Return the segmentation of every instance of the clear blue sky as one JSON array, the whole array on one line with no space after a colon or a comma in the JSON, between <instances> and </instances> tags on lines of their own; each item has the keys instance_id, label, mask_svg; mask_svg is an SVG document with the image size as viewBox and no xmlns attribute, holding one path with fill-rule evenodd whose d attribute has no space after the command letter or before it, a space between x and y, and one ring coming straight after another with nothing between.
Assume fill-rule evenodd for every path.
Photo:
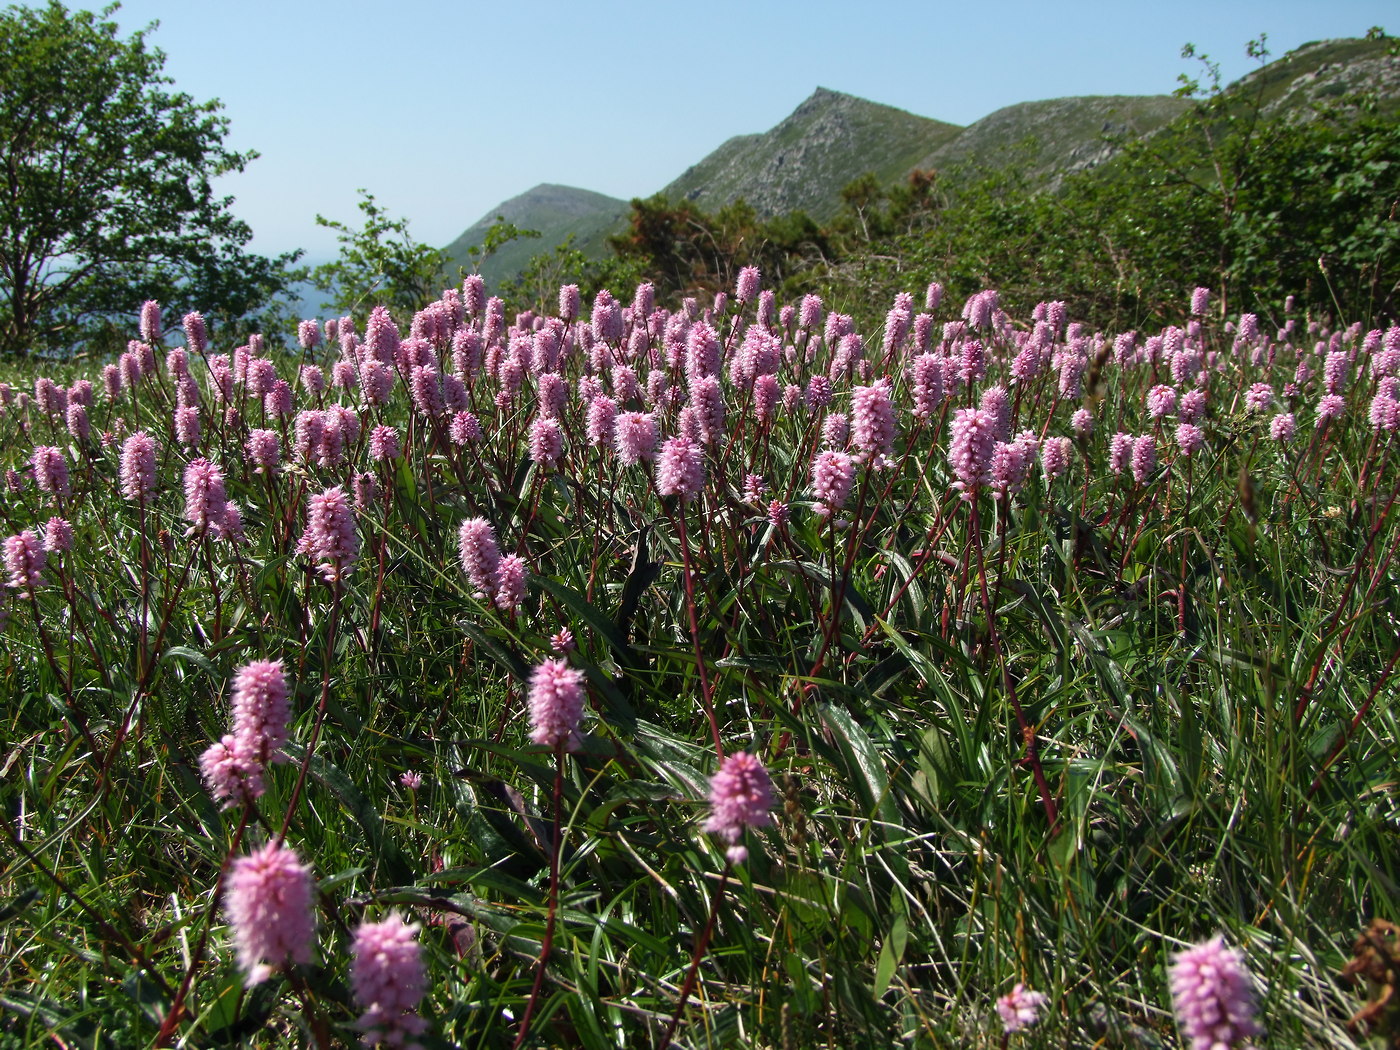
<instances>
[{"instance_id":1,"label":"clear blue sky","mask_svg":"<svg viewBox=\"0 0 1400 1050\"><path fill-rule=\"evenodd\" d=\"M1076 95L1169 93L1191 65L1179 56L1188 40L1220 62L1227 80L1250 70L1244 43L1264 31L1275 56L1310 40L1361 35L1373 24L1400 33L1400 7L1392 0L1216 0L1212 2L959 2L903 0L679 3L404 0L392 3L351 0L126 0L115 16L124 33L160 21L149 41L165 51L176 87L201 100L220 98L231 123L230 146L260 151L262 157L221 185L256 232L255 250L271 253L301 246L313 262L335 254L334 236L314 224L316 213L354 223L356 187L366 187L422 241L442 246L499 203L542 182L564 183L626 198L651 195L731 135L767 130L787 115L819 85L964 126L1015 101Z\"/></svg>"}]
</instances>

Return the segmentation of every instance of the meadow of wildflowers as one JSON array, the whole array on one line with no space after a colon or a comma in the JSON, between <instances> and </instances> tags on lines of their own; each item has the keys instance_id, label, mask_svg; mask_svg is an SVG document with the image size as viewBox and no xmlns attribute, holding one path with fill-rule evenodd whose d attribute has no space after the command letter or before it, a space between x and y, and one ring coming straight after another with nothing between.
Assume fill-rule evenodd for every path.
<instances>
[{"instance_id":1,"label":"meadow of wildflowers","mask_svg":"<svg viewBox=\"0 0 1400 1050\"><path fill-rule=\"evenodd\" d=\"M1184 294L1179 323L1158 331L1090 332L1055 300L1013 318L990 289L956 304L937 287L901 295L872 331L812 296L782 305L748 267L729 296L662 309L646 283L627 301L562 288L556 316L514 316L472 276L413 315L303 321L296 347L220 345L197 314L175 319L139 303L127 352L91 371L45 363L0 385L4 730L0 730L0 1046L767 1047L1346 1047L1388 1038L1374 987L1342 980L1359 930L1400 916L1396 729L1400 330L1292 314L1219 316L1206 289Z\"/></svg>"}]
</instances>

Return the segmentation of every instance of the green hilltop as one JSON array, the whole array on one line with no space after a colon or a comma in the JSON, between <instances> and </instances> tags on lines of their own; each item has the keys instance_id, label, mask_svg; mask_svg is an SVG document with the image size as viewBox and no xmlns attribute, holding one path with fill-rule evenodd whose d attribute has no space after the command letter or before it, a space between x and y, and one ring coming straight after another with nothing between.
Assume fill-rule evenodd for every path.
<instances>
[{"instance_id":1,"label":"green hilltop","mask_svg":"<svg viewBox=\"0 0 1400 1050\"><path fill-rule=\"evenodd\" d=\"M766 132L737 135L695 163L659 192L670 201L689 200L708 213L742 199L763 219L801 210L819 222L830 220L842 207L841 189L869 172L885 187L904 181L915 171L934 171L952 187L966 178L1013 165L1028 183L1053 188L1064 175L1103 164L1126 142L1155 134L1187 111L1191 101L1178 95L1074 97L1024 102L1000 109L964 128L819 86L793 113ZM481 244L498 217L542 235L509 242L481 266L492 288L520 273L532 257L549 251L569 238L585 257L596 260L608 254L607 237L625 230L629 204L612 197L573 187L543 184L495 207L446 247L448 276L473 267L469 248ZM1400 111L1400 62L1389 39L1332 39L1305 44L1224 88L1231 93L1261 92L1266 119L1304 118L1311 107L1365 88L1375 93L1389 112Z\"/></svg>"}]
</instances>

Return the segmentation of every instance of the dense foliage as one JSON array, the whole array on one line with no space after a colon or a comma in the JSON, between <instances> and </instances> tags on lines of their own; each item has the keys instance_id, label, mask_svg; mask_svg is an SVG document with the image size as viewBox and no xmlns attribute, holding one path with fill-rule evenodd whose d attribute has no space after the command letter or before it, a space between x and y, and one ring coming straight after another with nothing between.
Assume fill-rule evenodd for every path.
<instances>
[{"instance_id":1,"label":"dense foliage","mask_svg":"<svg viewBox=\"0 0 1400 1050\"><path fill-rule=\"evenodd\" d=\"M232 325L264 310L286 284L291 255L271 260L245 251L251 230L229 212L230 200L215 195L213 179L243 169L257 154L232 152L222 144L228 127L216 101L201 103L166 88L163 53L147 47L144 31L120 39L116 24L88 11L70 12L57 0L39 8L11 6L0 14L0 270L0 355L75 349L94 339L114 340L113 321L134 303L153 296L193 310L196 299L213 324Z\"/></svg>"},{"instance_id":2,"label":"dense foliage","mask_svg":"<svg viewBox=\"0 0 1400 1050\"><path fill-rule=\"evenodd\" d=\"M1391 1022L1378 985L1350 987L1340 973L1387 977L1397 916L1396 791L1400 328L1333 327L1293 309L1278 329L1211 309L1203 289L1166 329L1092 335L1057 301L1011 317L988 291L961 302L903 296L867 336L812 297L783 307L745 270L723 304L659 311L646 284L627 307L600 292L589 310L565 287L556 315L506 316L472 278L409 317L306 323L295 360L258 342L206 346L198 323L163 343L158 308L143 309L136 345L99 375L37 371L0 388L3 548L0 757L0 1046L353 1046L364 1034L435 1047L1170 1047L1180 1032L1238 1047L1258 1021L1272 1047L1353 1047Z\"/></svg>"},{"instance_id":3,"label":"dense foliage","mask_svg":"<svg viewBox=\"0 0 1400 1050\"><path fill-rule=\"evenodd\" d=\"M341 249L336 259L313 268L307 275L312 285L329 296L329 304L336 312L365 318L374 306L411 311L428 298L439 283L445 258L442 252L412 238L406 219L391 217L370 192L361 188L357 205L365 220L358 230L343 222L316 215L317 225L334 230Z\"/></svg>"}]
</instances>

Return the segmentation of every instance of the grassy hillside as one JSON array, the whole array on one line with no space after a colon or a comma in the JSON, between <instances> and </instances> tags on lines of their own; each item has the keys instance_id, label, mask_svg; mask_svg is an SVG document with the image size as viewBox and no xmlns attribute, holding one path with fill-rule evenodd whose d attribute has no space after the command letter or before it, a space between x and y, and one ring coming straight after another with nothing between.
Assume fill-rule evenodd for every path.
<instances>
[{"instance_id":1,"label":"grassy hillside","mask_svg":"<svg viewBox=\"0 0 1400 1050\"><path fill-rule=\"evenodd\" d=\"M1015 159L1034 180L1052 181L1070 171L1080 170L1100 163L1115 152L1114 138L1136 138L1155 131L1185 111L1190 102L1171 96L1086 96L1027 102L1005 107L972 124L917 162L920 168L984 170L999 167Z\"/></svg>"},{"instance_id":2,"label":"grassy hillside","mask_svg":"<svg viewBox=\"0 0 1400 1050\"><path fill-rule=\"evenodd\" d=\"M1392 114L1400 113L1400 54L1393 39L1335 39L1305 44L1241 79L1231 86L1230 90L1241 93L1257 90L1262 94L1265 115L1273 117L1302 113L1314 106L1335 101L1348 94L1364 90L1374 92L1380 99L1382 108Z\"/></svg>"},{"instance_id":3,"label":"grassy hillside","mask_svg":"<svg viewBox=\"0 0 1400 1050\"><path fill-rule=\"evenodd\" d=\"M520 272L533 256L549 250L573 235L577 247L590 257L601 257L606 251L605 236L619 227L627 210L627 204L621 200L580 188L549 184L541 184L493 209L465 231L444 250L448 256L447 273L455 276L459 268L472 269L474 264L467 250L483 243L487 232L499 216L524 229L539 230L540 238L522 238L506 245L484 263L481 270L490 288L499 287L500 283Z\"/></svg>"},{"instance_id":4,"label":"grassy hillside","mask_svg":"<svg viewBox=\"0 0 1400 1050\"><path fill-rule=\"evenodd\" d=\"M959 127L819 87L816 92L769 132L731 139L667 186L663 192L672 199L688 198L708 211L743 197L764 218L800 209L819 219L829 218L839 208L841 187L871 170L884 182L903 178L925 156L958 134Z\"/></svg>"}]
</instances>

